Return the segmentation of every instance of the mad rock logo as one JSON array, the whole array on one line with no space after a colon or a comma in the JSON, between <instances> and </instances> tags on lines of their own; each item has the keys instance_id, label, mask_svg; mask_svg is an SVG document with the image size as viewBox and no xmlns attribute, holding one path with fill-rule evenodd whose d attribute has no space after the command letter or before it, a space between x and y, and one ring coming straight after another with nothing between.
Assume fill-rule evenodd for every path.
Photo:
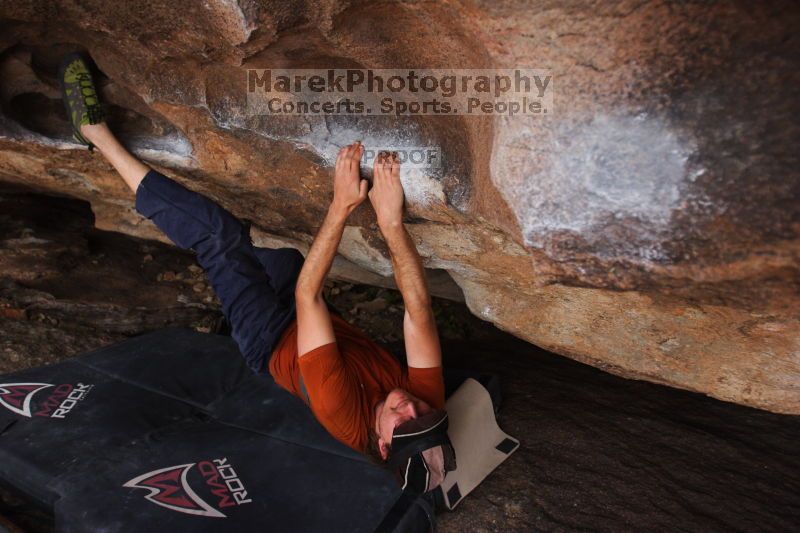
<instances>
[{"instance_id":1,"label":"mad rock logo","mask_svg":"<svg viewBox=\"0 0 800 533\"><path fill-rule=\"evenodd\" d=\"M46 417L63 419L75 406L80 401L84 399L93 385L80 383L75 385L69 384L56 385L44 383L6 383L0 385L0 405L17 414L27 417ZM32 403L35 399L37 403L37 407Z\"/></svg>"},{"instance_id":2,"label":"mad rock logo","mask_svg":"<svg viewBox=\"0 0 800 533\"><path fill-rule=\"evenodd\" d=\"M226 458L190 463L154 470L132 479L122 486L130 488L146 489L150 492L144 497L153 503L171 510L194 515L219 518L225 518L223 511L253 501L247 497L247 492L235 471ZM205 499L199 495L198 490L208 494Z\"/></svg>"}]
</instances>

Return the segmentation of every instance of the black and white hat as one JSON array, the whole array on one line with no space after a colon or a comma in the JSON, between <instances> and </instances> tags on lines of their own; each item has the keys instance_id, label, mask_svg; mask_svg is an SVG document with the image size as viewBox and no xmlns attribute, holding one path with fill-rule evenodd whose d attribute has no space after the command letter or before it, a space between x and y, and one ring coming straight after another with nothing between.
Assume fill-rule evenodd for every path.
<instances>
[{"instance_id":1,"label":"black and white hat","mask_svg":"<svg viewBox=\"0 0 800 533\"><path fill-rule=\"evenodd\" d=\"M447 411L437 410L405 422L394 429L391 446L391 451L386 465L393 469L403 490L410 493L421 494L437 488L444 480L446 473L456 468L455 452L447 433L448 425Z\"/></svg>"}]
</instances>

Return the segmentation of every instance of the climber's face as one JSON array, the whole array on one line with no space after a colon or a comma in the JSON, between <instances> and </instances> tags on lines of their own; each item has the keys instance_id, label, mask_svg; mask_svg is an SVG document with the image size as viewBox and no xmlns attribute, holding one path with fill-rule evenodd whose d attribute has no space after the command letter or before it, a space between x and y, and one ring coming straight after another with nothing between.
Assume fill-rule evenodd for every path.
<instances>
[{"instance_id":1,"label":"climber's face","mask_svg":"<svg viewBox=\"0 0 800 533\"><path fill-rule=\"evenodd\" d=\"M394 429L401 424L411 419L418 417L433 411L430 405L406 391L398 388L391 391L384 400L376 406L376 425L375 430L379 437L378 442L382 458L387 459Z\"/></svg>"}]
</instances>

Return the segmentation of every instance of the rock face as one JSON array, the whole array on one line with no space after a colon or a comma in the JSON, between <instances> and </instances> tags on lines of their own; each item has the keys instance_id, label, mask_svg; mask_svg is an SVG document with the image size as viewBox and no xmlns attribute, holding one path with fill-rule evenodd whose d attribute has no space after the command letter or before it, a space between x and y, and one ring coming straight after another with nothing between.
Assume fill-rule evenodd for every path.
<instances>
[{"instance_id":1,"label":"rock face","mask_svg":"<svg viewBox=\"0 0 800 533\"><path fill-rule=\"evenodd\" d=\"M79 47L88 50L101 72L102 95L111 105L111 125L130 148L154 167L222 203L236 215L252 221L256 244L307 248L329 202L332 158L339 146L360 138L366 146L402 141L440 147L445 164L427 174L404 174L410 230L431 273L433 291L452 298L463 297L474 313L537 345L623 376L654 381L769 410L800 414L800 216L800 179L797 159L800 10L791 2L728 3L455 1L446 3L386 3L229 0L4 2L0 2L0 180L90 201L98 227L156 239L164 237L133 210L133 197L106 162L71 142L56 83L56 67L63 52ZM249 117L242 113L247 68L347 68L502 68L529 67L552 69L556 111L547 117ZM334 271L336 276L381 285L391 284L390 261L368 205L357 209L346 231ZM487 354L502 364L503 353Z\"/></svg>"}]
</instances>

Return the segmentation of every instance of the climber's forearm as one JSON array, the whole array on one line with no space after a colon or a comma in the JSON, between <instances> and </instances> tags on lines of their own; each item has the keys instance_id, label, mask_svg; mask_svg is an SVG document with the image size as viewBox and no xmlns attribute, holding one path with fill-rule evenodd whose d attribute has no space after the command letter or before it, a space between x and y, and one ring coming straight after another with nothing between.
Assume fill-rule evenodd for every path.
<instances>
[{"instance_id":1,"label":"climber's forearm","mask_svg":"<svg viewBox=\"0 0 800 533\"><path fill-rule=\"evenodd\" d=\"M422 319L432 317L431 302L421 258L411 238L401 221L382 225L380 229L389 248L396 282L403 297L406 312L413 317Z\"/></svg>"},{"instance_id":2,"label":"climber's forearm","mask_svg":"<svg viewBox=\"0 0 800 533\"><path fill-rule=\"evenodd\" d=\"M381 226L381 230L389 247L396 280L403 297L405 308L403 327L408 367L419 368L429 368L442 366L441 348L427 284L421 259L411 238L401 222L395 223Z\"/></svg>"},{"instance_id":3,"label":"climber's forearm","mask_svg":"<svg viewBox=\"0 0 800 533\"><path fill-rule=\"evenodd\" d=\"M332 203L307 255L297 281L295 294L298 301L321 300L324 282L334 260L344 229L347 216L347 211Z\"/></svg>"}]
</instances>

